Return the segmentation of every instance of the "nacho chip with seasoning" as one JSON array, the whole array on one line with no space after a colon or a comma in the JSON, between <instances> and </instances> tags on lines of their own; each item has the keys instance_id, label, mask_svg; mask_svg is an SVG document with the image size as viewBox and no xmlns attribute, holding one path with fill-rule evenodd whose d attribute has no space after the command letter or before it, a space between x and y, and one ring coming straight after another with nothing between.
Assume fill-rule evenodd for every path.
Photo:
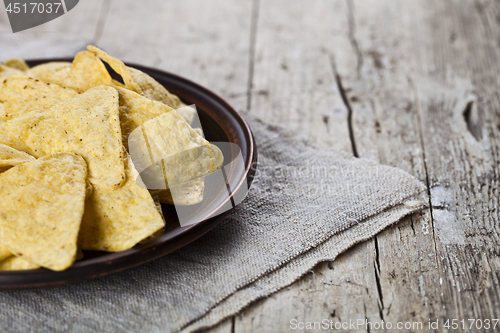
<instances>
[{"instance_id":1,"label":"nacho chip with seasoning","mask_svg":"<svg viewBox=\"0 0 500 333\"><path fill-rule=\"evenodd\" d=\"M13 255L12 254L12 253L0 243L0 261L2 261L7 258Z\"/></svg>"},{"instance_id":2,"label":"nacho chip with seasoning","mask_svg":"<svg viewBox=\"0 0 500 333\"><path fill-rule=\"evenodd\" d=\"M72 65L72 62L50 62L35 66L26 71L25 75L47 82L52 83L58 84L62 84L63 80L67 77Z\"/></svg>"},{"instance_id":3,"label":"nacho chip with seasoning","mask_svg":"<svg viewBox=\"0 0 500 333\"><path fill-rule=\"evenodd\" d=\"M27 74L34 77L50 83L54 83L64 87L71 88L79 92L84 92L90 89L90 88L102 85L112 85L112 79L101 60L97 56L90 52L86 51L80 51L75 57L69 69L67 67L64 63L59 65L62 67L55 70L50 66L50 70L44 70L47 68L37 68L37 66L28 71ZM52 66L58 68L54 64Z\"/></svg>"},{"instance_id":4,"label":"nacho chip with seasoning","mask_svg":"<svg viewBox=\"0 0 500 333\"><path fill-rule=\"evenodd\" d=\"M207 175L217 170L222 166L223 156L219 148L211 144L198 134L176 111L161 103L150 100L138 94L123 88L118 88L120 99L120 116L124 143L128 148L139 172L146 171L151 176L143 175L148 179L143 179L150 189L167 189ZM149 180L155 181L163 184L152 185Z\"/></svg>"},{"instance_id":5,"label":"nacho chip with seasoning","mask_svg":"<svg viewBox=\"0 0 500 333\"><path fill-rule=\"evenodd\" d=\"M35 160L35 158L23 152L14 149L5 145L0 144L0 173L1 173L13 167L14 166L33 161ZM5 259L12 255L0 242L0 261Z\"/></svg>"},{"instance_id":6,"label":"nacho chip with seasoning","mask_svg":"<svg viewBox=\"0 0 500 333\"><path fill-rule=\"evenodd\" d=\"M142 170L149 171L162 167L164 174L163 179L153 179L158 186L160 180L166 183L161 187L148 187L152 189L167 189L213 173L221 167L223 162L223 154L217 146L211 144L203 138L194 130L175 112L168 112L145 123L131 134L129 138L129 148L133 159L136 155L135 151L140 150L148 151L148 155L139 155L144 160L135 161L142 176ZM145 183L149 185L149 179L143 179Z\"/></svg>"},{"instance_id":7,"label":"nacho chip with seasoning","mask_svg":"<svg viewBox=\"0 0 500 333\"><path fill-rule=\"evenodd\" d=\"M7 78L14 75L22 75L25 73L15 68L13 68L0 64L0 82L1 82Z\"/></svg>"},{"instance_id":8,"label":"nacho chip with seasoning","mask_svg":"<svg viewBox=\"0 0 500 333\"><path fill-rule=\"evenodd\" d=\"M165 191L159 191L159 196L160 202L167 204L185 206L194 205L199 203L203 201L203 197L205 185L204 178L202 177L170 189Z\"/></svg>"},{"instance_id":9,"label":"nacho chip with seasoning","mask_svg":"<svg viewBox=\"0 0 500 333\"><path fill-rule=\"evenodd\" d=\"M16 166L0 175L0 213L0 239L3 246L12 253L23 256L28 261L47 268L58 271L66 269L74 262L77 250L77 240L84 209L85 191L85 179L87 175L87 164L81 156L73 153L60 153L43 157L35 161Z\"/></svg>"},{"instance_id":10,"label":"nacho chip with seasoning","mask_svg":"<svg viewBox=\"0 0 500 333\"><path fill-rule=\"evenodd\" d=\"M15 59L10 59L4 62L3 65L8 67L16 69L21 71L25 71L29 70L29 67L25 61L21 59L13 58Z\"/></svg>"},{"instance_id":11,"label":"nacho chip with seasoning","mask_svg":"<svg viewBox=\"0 0 500 333\"><path fill-rule=\"evenodd\" d=\"M86 209L83 217L78 244L83 250L98 250L114 252L123 251L132 247L142 240L152 235L163 228L165 224L162 216L158 211L154 201L147 189L140 185L140 180L130 158L126 157L126 166L127 180L123 186L115 190L111 190L95 185L93 195L86 202Z\"/></svg>"},{"instance_id":12,"label":"nacho chip with seasoning","mask_svg":"<svg viewBox=\"0 0 500 333\"><path fill-rule=\"evenodd\" d=\"M56 84L47 83L27 76L16 75L8 78L0 84L0 102L4 102L4 115L12 114L20 111L29 110L40 110L51 106L59 102L73 98L79 95L75 90L68 88L62 87Z\"/></svg>"},{"instance_id":13,"label":"nacho chip with seasoning","mask_svg":"<svg viewBox=\"0 0 500 333\"><path fill-rule=\"evenodd\" d=\"M102 86L91 89L75 98L56 104L43 112L33 111L23 111L0 118L0 142L14 148L25 152L37 158L59 152L75 152L84 157L88 164L89 172L89 180L92 185L98 184L102 187L117 188L125 182L125 173L123 161L124 153L118 111L118 94L114 88Z\"/></svg>"},{"instance_id":14,"label":"nacho chip with seasoning","mask_svg":"<svg viewBox=\"0 0 500 333\"><path fill-rule=\"evenodd\" d=\"M0 173L9 169L14 166L33 161L36 159L34 157L28 154L10 147L0 143Z\"/></svg>"},{"instance_id":15,"label":"nacho chip with seasoning","mask_svg":"<svg viewBox=\"0 0 500 333\"><path fill-rule=\"evenodd\" d=\"M195 110L185 106L176 95L172 94L162 85L148 75L134 68L128 67L120 60L111 56L94 46L90 45L87 49L109 64L111 68L121 76L125 84L126 88L152 100L160 102L174 109L177 109L183 107L182 115L188 123L191 123L194 117Z\"/></svg>"},{"instance_id":16,"label":"nacho chip with seasoning","mask_svg":"<svg viewBox=\"0 0 500 333\"><path fill-rule=\"evenodd\" d=\"M0 261L0 271L9 271L26 270L37 269L41 267L41 266L33 263L25 259L24 257L20 256L21 257L13 256L9 256L9 257L5 259Z\"/></svg>"}]
</instances>

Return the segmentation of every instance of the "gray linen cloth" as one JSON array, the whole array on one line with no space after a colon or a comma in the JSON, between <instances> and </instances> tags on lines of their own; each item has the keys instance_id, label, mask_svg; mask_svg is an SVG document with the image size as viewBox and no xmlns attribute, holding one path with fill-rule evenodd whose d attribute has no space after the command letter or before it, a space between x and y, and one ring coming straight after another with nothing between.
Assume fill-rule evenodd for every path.
<instances>
[{"instance_id":1,"label":"gray linen cloth","mask_svg":"<svg viewBox=\"0 0 500 333\"><path fill-rule=\"evenodd\" d=\"M423 200L419 197L424 191L423 184L402 170L351 157L346 154L327 151L295 137L292 133L247 116L257 142L259 156L258 171L248 196L221 224L197 241L169 255L134 269L78 284L37 290L0 292L0 331L5 332L176 332L181 330L187 332L211 326L234 314L253 301L266 296L292 283L322 260L333 260L340 253L356 243L367 239L404 216L422 208Z\"/></svg>"}]
</instances>

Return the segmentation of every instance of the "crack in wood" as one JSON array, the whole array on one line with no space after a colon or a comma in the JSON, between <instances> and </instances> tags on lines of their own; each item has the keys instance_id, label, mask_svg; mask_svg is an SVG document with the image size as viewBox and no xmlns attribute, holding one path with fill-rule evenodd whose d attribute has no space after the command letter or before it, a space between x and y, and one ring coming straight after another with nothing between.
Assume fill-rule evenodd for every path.
<instances>
[{"instance_id":1,"label":"crack in wood","mask_svg":"<svg viewBox=\"0 0 500 333\"><path fill-rule=\"evenodd\" d=\"M367 323L368 321L366 307L366 303L363 302L364 310L364 316ZM370 333L370 328L368 324L366 328L368 333Z\"/></svg>"},{"instance_id":2,"label":"crack in wood","mask_svg":"<svg viewBox=\"0 0 500 333\"><path fill-rule=\"evenodd\" d=\"M247 86L247 111L251 110L252 95L253 83L254 70L255 60L255 54L257 35L258 25L257 27L258 21L260 2L260 0L252 0L251 25L250 31L249 60L248 79Z\"/></svg>"},{"instance_id":3,"label":"crack in wood","mask_svg":"<svg viewBox=\"0 0 500 333\"><path fill-rule=\"evenodd\" d=\"M347 118L349 137L350 139L352 152L355 157L359 157L357 150L353 128L352 121L352 114L353 112L341 80L340 76L337 71L335 60L332 55L331 60L331 65L332 69L336 82L338 90L341 96L343 102L348 112L348 120Z\"/></svg>"},{"instance_id":4,"label":"crack in wood","mask_svg":"<svg viewBox=\"0 0 500 333\"><path fill-rule=\"evenodd\" d=\"M417 123L417 127L420 144L422 151L422 157L425 175L425 179L427 192L428 196L428 202L430 213L430 220L432 231L432 236L434 247L435 254L439 253L437 249L435 230L434 222L432 201L431 192L431 187L429 174L426 157L425 146L423 136L423 125L422 121L421 112L419 105L418 91L410 77L407 77L408 82L410 87L414 94L416 110L416 114L418 119ZM436 257L435 262L437 267L439 267L439 263Z\"/></svg>"},{"instance_id":5,"label":"crack in wood","mask_svg":"<svg viewBox=\"0 0 500 333\"><path fill-rule=\"evenodd\" d=\"M358 43L355 37L356 25L354 15L355 9L352 0L346 0L347 5L348 23L348 38L350 43L353 48L356 55L357 65L357 69L358 75L360 75L361 69L363 62L362 54L359 47Z\"/></svg>"},{"instance_id":6,"label":"crack in wood","mask_svg":"<svg viewBox=\"0 0 500 333\"><path fill-rule=\"evenodd\" d=\"M379 255L378 237L376 236L374 237L375 249L375 255L376 253L374 265L375 276L378 294L378 299L379 313L382 320L384 320L383 309L384 309L384 305L382 289L380 277L380 266L381 268Z\"/></svg>"},{"instance_id":7,"label":"crack in wood","mask_svg":"<svg viewBox=\"0 0 500 333\"><path fill-rule=\"evenodd\" d=\"M410 225L414 235L416 235L415 227L414 226L413 217L411 217L410 220Z\"/></svg>"}]
</instances>

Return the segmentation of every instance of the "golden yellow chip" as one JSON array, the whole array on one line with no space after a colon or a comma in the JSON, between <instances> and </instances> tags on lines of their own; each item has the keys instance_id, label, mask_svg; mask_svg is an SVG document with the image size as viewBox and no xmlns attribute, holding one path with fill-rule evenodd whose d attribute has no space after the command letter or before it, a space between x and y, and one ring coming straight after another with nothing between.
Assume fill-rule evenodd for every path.
<instances>
[{"instance_id":1,"label":"golden yellow chip","mask_svg":"<svg viewBox=\"0 0 500 333\"><path fill-rule=\"evenodd\" d=\"M185 106L176 95L170 93L169 91L150 76L134 68L128 67L120 60L109 55L105 52L90 44L87 49L109 64L111 68L121 76L125 84L126 88L138 93L152 100L160 102L175 109Z\"/></svg>"},{"instance_id":2,"label":"golden yellow chip","mask_svg":"<svg viewBox=\"0 0 500 333\"><path fill-rule=\"evenodd\" d=\"M48 66L51 70L47 71L43 67L40 76L38 66L28 71L28 74L47 82L74 89L79 92L84 92L93 87L101 85L112 85L112 79L101 60L97 56L90 52L86 51L80 51L75 57L69 70L65 64L51 65L57 69L55 70Z\"/></svg>"},{"instance_id":3,"label":"golden yellow chip","mask_svg":"<svg viewBox=\"0 0 500 333\"><path fill-rule=\"evenodd\" d=\"M78 233L84 210L85 192L85 181L87 173L87 165L83 158L77 154L65 153L61 153L53 155L46 156L32 162L19 165L5 172L0 175L0 212L0 238L3 246L12 253L23 256L28 261L53 270L59 271L67 268L74 262L76 254Z\"/></svg>"},{"instance_id":4,"label":"golden yellow chip","mask_svg":"<svg viewBox=\"0 0 500 333\"><path fill-rule=\"evenodd\" d=\"M217 170L222 166L223 156L219 148L211 144L202 137L173 109L159 102L153 101L129 90L117 87L120 98L120 115L124 143L128 148L137 167L143 176L148 188L155 189L165 189L176 186L207 175ZM157 183L164 182L163 184L150 186L150 180ZM141 172L150 173L149 177ZM130 136L133 131L134 135Z\"/></svg>"},{"instance_id":5,"label":"golden yellow chip","mask_svg":"<svg viewBox=\"0 0 500 333\"><path fill-rule=\"evenodd\" d=\"M41 267L42 266L32 263L21 256L19 257L15 256L11 256L6 259L0 261L0 271L9 271L26 270L37 269Z\"/></svg>"},{"instance_id":6,"label":"golden yellow chip","mask_svg":"<svg viewBox=\"0 0 500 333\"><path fill-rule=\"evenodd\" d=\"M150 100L136 93L124 88L115 87L119 94L119 112L121 128L124 146L128 149L128 139L133 130L150 120L167 112L175 112L172 108Z\"/></svg>"},{"instance_id":7,"label":"golden yellow chip","mask_svg":"<svg viewBox=\"0 0 500 333\"><path fill-rule=\"evenodd\" d=\"M29 70L29 67L25 61L21 59L9 59L2 64L4 65L21 71L25 71Z\"/></svg>"},{"instance_id":8,"label":"golden yellow chip","mask_svg":"<svg viewBox=\"0 0 500 333\"><path fill-rule=\"evenodd\" d=\"M148 190L138 185L140 179L129 157L127 155L126 162L127 181L123 186L115 190L111 190L95 185L93 195L87 200L78 242L80 247L85 250L98 250L114 252L123 251L132 247L142 240L152 235L163 228L165 224Z\"/></svg>"},{"instance_id":9,"label":"golden yellow chip","mask_svg":"<svg viewBox=\"0 0 500 333\"><path fill-rule=\"evenodd\" d=\"M63 81L61 85L67 87L72 88L80 92L84 92L93 87L101 85L112 85L112 79L101 60L97 56L90 52L86 51L80 51L75 57L67 77Z\"/></svg>"},{"instance_id":10,"label":"golden yellow chip","mask_svg":"<svg viewBox=\"0 0 500 333\"><path fill-rule=\"evenodd\" d=\"M117 188L121 186L125 180L125 173L123 161L124 154L118 112L118 93L114 88L102 86L91 89L75 98L59 103L42 112L34 111L23 111L4 117L0 118L0 142L18 150L24 151L37 158L59 152L74 152L83 156L89 165L89 180L93 186L98 184L102 187Z\"/></svg>"},{"instance_id":11,"label":"golden yellow chip","mask_svg":"<svg viewBox=\"0 0 500 333\"><path fill-rule=\"evenodd\" d=\"M30 162L36 159L32 156L23 152L10 147L0 143L0 173L9 169L14 166L25 163Z\"/></svg>"},{"instance_id":12,"label":"golden yellow chip","mask_svg":"<svg viewBox=\"0 0 500 333\"><path fill-rule=\"evenodd\" d=\"M0 245L0 261L1 261L13 255L12 254L7 248L5 248L1 243Z\"/></svg>"},{"instance_id":13,"label":"golden yellow chip","mask_svg":"<svg viewBox=\"0 0 500 333\"><path fill-rule=\"evenodd\" d=\"M46 82L58 84L62 84L64 79L67 77L72 65L70 62L50 62L39 65L33 67L26 71L26 75L30 77L36 78Z\"/></svg>"},{"instance_id":14,"label":"golden yellow chip","mask_svg":"<svg viewBox=\"0 0 500 333\"><path fill-rule=\"evenodd\" d=\"M62 87L56 84L47 83L27 76L16 75L8 78L1 83L0 88L0 101L4 103L4 114L10 114L26 110L40 110L51 106L61 101L67 100L78 96L79 94L73 89Z\"/></svg>"},{"instance_id":15,"label":"golden yellow chip","mask_svg":"<svg viewBox=\"0 0 500 333\"><path fill-rule=\"evenodd\" d=\"M23 75L24 73L24 72L17 69L13 68L0 64L0 82L2 82L7 78L14 75Z\"/></svg>"}]
</instances>

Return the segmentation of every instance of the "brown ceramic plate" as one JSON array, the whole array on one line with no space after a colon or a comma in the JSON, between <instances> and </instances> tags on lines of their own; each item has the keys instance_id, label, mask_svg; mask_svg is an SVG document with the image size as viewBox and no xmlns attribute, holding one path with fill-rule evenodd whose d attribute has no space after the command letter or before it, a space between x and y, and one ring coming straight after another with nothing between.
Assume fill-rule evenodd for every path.
<instances>
[{"instance_id":1,"label":"brown ceramic plate","mask_svg":"<svg viewBox=\"0 0 500 333\"><path fill-rule=\"evenodd\" d=\"M73 283L122 271L143 264L172 252L190 243L206 233L222 221L231 211L224 211L223 207L234 206L233 197L243 194L250 185L254 175L257 158L257 153L255 144L250 128L240 115L227 103L221 98L209 90L181 77L162 71L137 65L127 64L149 74L173 93L179 96L185 103L196 105L205 136L210 142L228 142L233 143L240 147L244 170L236 170L230 165L226 169L227 182L233 184L231 193L228 197L228 188L221 184L213 186L207 185L203 202L194 206L192 210L200 222L182 227L178 223L176 211L172 206L163 205L163 211L169 225L162 236L154 240L126 251L115 253L84 251L84 259L76 263L67 270L60 272L56 272L44 269L23 271L5 272L0 272L0 290L25 289L39 288ZM225 164L233 160L239 152L232 150L224 149ZM51 61L69 61L73 59L48 59L28 61L28 65L32 66Z\"/></svg>"}]
</instances>

